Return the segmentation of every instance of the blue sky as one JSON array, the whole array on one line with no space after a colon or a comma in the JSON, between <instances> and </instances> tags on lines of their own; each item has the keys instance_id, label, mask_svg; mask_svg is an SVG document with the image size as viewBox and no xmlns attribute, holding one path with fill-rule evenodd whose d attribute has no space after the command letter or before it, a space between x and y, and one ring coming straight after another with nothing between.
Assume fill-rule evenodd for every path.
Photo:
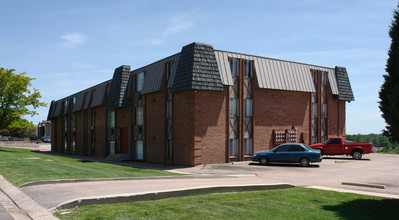
<instances>
[{"instance_id":1,"label":"blue sky","mask_svg":"<svg viewBox=\"0 0 399 220\"><path fill-rule=\"evenodd\" d=\"M112 1L98 0L74 1L15 0L11 1L0 0L0 49L0 67L15 69L17 73L26 71L29 76L36 78L33 82L33 87L39 89L42 95L42 100L48 103L112 78L114 69L122 65L130 65L135 69L181 51L182 46L195 42L212 44L217 49L300 62L330 67L345 66L349 75L356 101L346 104L347 134L379 133L386 126L378 108L378 92L382 83L390 41L388 31L397 2L392 0L349 0L332 1L318 0L218 1L214 0L188 1L118 0ZM36 123L47 118L48 108L39 108L39 115L28 119Z\"/></svg>"}]
</instances>

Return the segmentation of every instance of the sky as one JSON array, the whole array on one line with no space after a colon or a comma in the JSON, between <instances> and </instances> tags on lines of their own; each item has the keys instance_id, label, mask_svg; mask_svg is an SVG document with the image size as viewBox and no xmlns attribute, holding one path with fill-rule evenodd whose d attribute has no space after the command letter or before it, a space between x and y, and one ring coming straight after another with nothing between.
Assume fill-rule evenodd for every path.
<instances>
[{"instance_id":1,"label":"sky","mask_svg":"<svg viewBox=\"0 0 399 220\"><path fill-rule=\"evenodd\" d=\"M32 87L40 90L42 96L41 100L50 104L52 100L57 100L112 78L114 69L122 65L130 65L133 70L181 51L182 47L193 42L211 44L216 49L286 60L329 67L346 66L356 101L346 104L346 134L359 134L380 133L386 126L378 107L378 93L383 82L388 51L391 41L388 32L398 2L391 0L262 0L230 1L204 0L199 1L131 0L67 0L54 1L48 0L0 0L0 67L14 69L16 73L27 72L29 76L35 78L32 82ZM35 124L47 119L48 107L37 108L38 116L26 117Z\"/></svg>"}]
</instances>

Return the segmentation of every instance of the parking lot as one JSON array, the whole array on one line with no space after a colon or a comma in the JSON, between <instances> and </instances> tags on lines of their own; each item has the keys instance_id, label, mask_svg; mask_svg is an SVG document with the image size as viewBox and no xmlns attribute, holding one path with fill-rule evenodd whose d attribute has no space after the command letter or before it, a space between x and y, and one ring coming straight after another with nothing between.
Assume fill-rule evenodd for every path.
<instances>
[{"instance_id":1,"label":"parking lot","mask_svg":"<svg viewBox=\"0 0 399 220\"><path fill-rule=\"evenodd\" d=\"M327 187L342 190L351 190L358 193L378 195L393 198L399 198L399 172L398 168L399 160L399 155L370 154L364 156L362 160L354 160L350 157L343 156L325 157L321 163L312 164L308 167L302 167L298 164L273 164L265 166L250 162L244 162L200 165L192 167L181 167L131 162L124 163L124 165L159 169L195 174L190 176L176 176L172 178L153 178L97 181L64 183L25 186L20 189L44 207L49 210L66 201L79 200L83 198L96 198L135 194L140 194L146 192L159 192L167 190L178 190L190 188L232 185L261 184L276 184L285 183L297 186L312 187ZM385 189L361 186L342 185L342 182L384 185Z\"/></svg>"},{"instance_id":2,"label":"parking lot","mask_svg":"<svg viewBox=\"0 0 399 220\"><path fill-rule=\"evenodd\" d=\"M248 176L252 175L262 179L266 182L284 182L302 186L318 185L322 186L340 188L360 190L382 193L387 193L399 195L399 155L377 154L365 154L361 160L355 160L350 156L324 156L323 161L319 163L312 164L308 167L302 167L297 164L272 164L264 166L250 162L244 162L221 164L217 164L203 165L190 168L180 169L181 171L200 174L211 174L243 176ZM383 189L360 186L343 185L342 182L372 184L387 186Z\"/></svg>"}]
</instances>

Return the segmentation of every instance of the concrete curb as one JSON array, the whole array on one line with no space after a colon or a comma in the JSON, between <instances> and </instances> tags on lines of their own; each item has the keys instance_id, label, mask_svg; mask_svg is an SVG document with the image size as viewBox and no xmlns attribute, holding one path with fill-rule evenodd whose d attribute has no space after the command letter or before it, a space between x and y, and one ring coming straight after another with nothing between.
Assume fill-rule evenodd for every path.
<instances>
[{"instance_id":1,"label":"concrete curb","mask_svg":"<svg viewBox=\"0 0 399 220\"><path fill-rule=\"evenodd\" d=\"M54 217L50 212L28 196L16 187L7 181L4 177L0 175L0 188L12 201L32 219L38 219L42 220L43 219L48 220L57 219L59 218Z\"/></svg>"},{"instance_id":2,"label":"concrete curb","mask_svg":"<svg viewBox=\"0 0 399 220\"><path fill-rule=\"evenodd\" d=\"M217 179L220 178L225 178L238 177L231 174L230 176L229 174L223 175L201 174L196 174L198 175L187 175L167 176L163 176L141 177L131 177L109 178L101 178L79 179L63 179L51 180L39 181L29 182L18 186L18 188L22 188L24 187L41 185L52 184L72 183L87 182L93 182L114 181L118 181L139 180L164 179L195 179L208 178L206 179L213 178Z\"/></svg>"},{"instance_id":3,"label":"concrete curb","mask_svg":"<svg viewBox=\"0 0 399 220\"><path fill-rule=\"evenodd\" d=\"M360 186L363 187L375 188L382 189L386 189L386 186L385 185L375 184L362 183L354 182L342 182L342 185Z\"/></svg>"},{"instance_id":4,"label":"concrete curb","mask_svg":"<svg viewBox=\"0 0 399 220\"><path fill-rule=\"evenodd\" d=\"M198 195L218 193L245 192L243 191L274 190L279 189L294 188L295 186L290 184L282 183L277 183L275 184L263 184L241 185L229 185L213 186L199 187L187 188L175 190L170 190L151 192L147 192L136 194L118 194L100 197L90 197L80 198L68 201L60 204L57 207L49 209L52 211L66 209L70 209L79 206L83 206L88 205L118 203L125 202L144 201L161 199L165 198L185 196L192 195Z\"/></svg>"}]
</instances>

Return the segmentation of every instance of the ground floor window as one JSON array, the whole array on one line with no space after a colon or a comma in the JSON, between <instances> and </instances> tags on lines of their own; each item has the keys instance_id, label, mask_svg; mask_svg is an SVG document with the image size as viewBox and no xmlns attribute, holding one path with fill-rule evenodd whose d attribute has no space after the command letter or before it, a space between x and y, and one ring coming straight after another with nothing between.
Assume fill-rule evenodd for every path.
<instances>
[{"instance_id":1,"label":"ground floor window","mask_svg":"<svg viewBox=\"0 0 399 220\"><path fill-rule=\"evenodd\" d=\"M115 154L115 141L109 141L110 153L111 154Z\"/></svg>"},{"instance_id":2,"label":"ground floor window","mask_svg":"<svg viewBox=\"0 0 399 220\"><path fill-rule=\"evenodd\" d=\"M250 138L245 138L244 141L244 155L247 156L252 155L252 139Z\"/></svg>"},{"instance_id":3,"label":"ground floor window","mask_svg":"<svg viewBox=\"0 0 399 220\"><path fill-rule=\"evenodd\" d=\"M135 146L135 151L136 159L139 160L143 160L144 158L144 152L143 141L136 141Z\"/></svg>"},{"instance_id":4,"label":"ground floor window","mask_svg":"<svg viewBox=\"0 0 399 220\"><path fill-rule=\"evenodd\" d=\"M236 139L230 139L230 157L237 157L238 155L238 140Z\"/></svg>"}]
</instances>

